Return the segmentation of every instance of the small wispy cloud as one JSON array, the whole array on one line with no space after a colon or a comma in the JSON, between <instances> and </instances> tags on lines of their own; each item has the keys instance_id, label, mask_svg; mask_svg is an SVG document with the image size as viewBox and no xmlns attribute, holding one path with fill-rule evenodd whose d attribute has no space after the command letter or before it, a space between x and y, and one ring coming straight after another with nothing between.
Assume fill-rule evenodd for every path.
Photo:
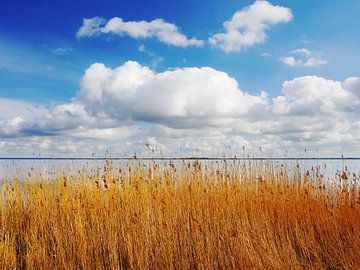
<instances>
[{"instance_id":1,"label":"small wispy cloud","mask_svg":"<svg viewBox=\"0 0 360 270\"><path fill-rule=\"evenodd\" d=\"M141 44L138 48L139 51L141 52L145 52L146 50L145 45Z\"/></svg>"},{"instance_id":2,"label":"small wispy cloud","mask_svg":"<svg viewBox=\"0 0 360 270\"><path fill-rule=\"evenodd\" d=\"M301 49L296 49L289 52L287 56L280 58L280 61L287 65L291 67L313 67L323 65L327 63L327 61L323 58L321 54L316 52L313 52L305 48L299 48Z\"/></svg>"},{"instance_id":3,"label":"small wispy cloud","mask_svg":"<svg viewBox=\"0 0 360 270\"><path fill-rule=\"evenodd\" d=\"M99 35L103 32L101 30L104 25L105 25L106 21L105 19L97 16L96 17L90 18L85 18L84 17L82 26L80 27L77 33L77 36L78 38L83 37L91 37Z\"/></svg>"},{"instance_id":4,"label":"small wispy cloud","mask_svg":"<svg viewBox=\"0 0 360 270\"><path fill-rule=\"evenodd\" d=\"M69 54L67 53L72 53L73 51L73 49L69 47L57 47L59 48L52 49L53 54L60 55Z\"/></svg>"},{"instance_id":5,"label":"small wispy cloud","mask_svg":"<svg viewBox=\"0 0 360 270\"><path fill-rule=\"evenodd\" d=\"M146 55L151 59L150 66L155 69L162 63L166 60L162 57L158 55L154 52L146 48L147 47L143 44L142 44L138 47L138 51L145 54Z\"/></svg>"},{"instance_id":6,"label":"small wispy cloud","mask_svg":"<svg viewBox=\"0 0 360 270\"><path fill-rule=\"evenodd\" d=\"M83 19L83 24L77 32L77 38L86 37L93 37L101 34L126 35L136 39L155 38L162 42L173 46L182 47L195 46L200 47L204 45L204 41L194 38L189 38L180 32L179 28L174 24L167 22L160 18L149 21L141 20L143 21L125 21L121 18L117 17L112 18L108 21L100 17L94 17L89 19L87 18Z\"/></svg>"},{"instance_id":7,"label":"small wispy cloud","mask_svg":"<svg viewBox=\"0 0 360 270\"><path fill-rule=\"evenodd\" d=\"M263 57L270 57L273 56L269 53L267 52L265 52L260 55Z\"/></svg>"}]
</instances>

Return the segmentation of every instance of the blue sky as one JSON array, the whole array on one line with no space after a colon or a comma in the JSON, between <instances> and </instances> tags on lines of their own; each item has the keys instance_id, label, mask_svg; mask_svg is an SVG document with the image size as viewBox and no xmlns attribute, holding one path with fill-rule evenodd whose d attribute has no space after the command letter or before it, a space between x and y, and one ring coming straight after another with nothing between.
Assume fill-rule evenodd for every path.
<instances>
[{"instance_id":1,"label":"blue sky","mask_svg":"<svg viewBox=\"0 0 360 270\"><path fill-rule=\"evenodd\" d=\"M230 20L236 12L244 12L258 5L261 1L177 1L123 1L3 1L0 10L0 97L9 102L19 102L20 106L35 106L51 111L62 105L81 104L91 116L100 115L99 108L94 110L95 106L77 98L80 94L85 73L94 63L103 63L106 67L114 69L129 61L134 61L158 74L177 68L193 67L198 68L209 67L217 71L226 73L228 77L236 80L239 90L257 97L261 96L261 91L266 91L268 100L263 106L274 107L276 97L285 95L283 82L312 75L325 80L344 83L347 78L359 76L360 50L360 31L357 25L360 18L360 1L337 1L269 1L261 13L250 13L233 22L251 28L259 21L265 25L264 29L257 28L252 34L266 34L264 39L236 49L224 50L219 40L211 44L210 39L219 33L226 33L223 23ZM71 132L87 125L73 124L61 132L64 123L45 132L42 115L28 118L21 116L23 120L33 122L26 124L26 130L38 130L33 134L19 130L13 133L3 131L4 152L11 153L15 149L9 146L17 140L34 140L34 149L56 153L56 149L36 148L45 141L61 143L64 138L75 144L79 141L92 146L99 143L95 140L74 138ZM108 32L104 30L107 23L117 16L124 22L136 22L160 19L165 23L177 26L176 31L189 40L194 38L203 44L180 46L165 42L156 34L147 33L147 37L134 37L134 33L123 28ZM128 117L119 116L119 111L114 120L121 122L104 127L87 126L89 134L94 129L109 129L130 127L149 130L160 127L187 132L201 126L183 128L181 124L169 126L168 122L177 121L171 113L168 118L154 121L139 117L139 111ZM249 144L266 144L273 132L262 130L245 132L234 129L225 135L226 140L233 136L238 136ZM76 35L86 19L96 18L103 18L102 30L97 34ZM134 143L143 144L148 140L152 140L165 147L169 138L162 137L158 134L137 134ZM299 138L279 138L279 144L268 148L292 148ZM284 13L275 18L255 19L256 15L262 16L266 9L271 13L277 9ZM341 151L344 139L340 135L336 139L340 146L333 151ZM18 116L14 113L11 117L1 119L4 125ZM116 143L102 139L104 149ZM358 115L346 115L346 120L350 123ZM216 125L209 124L210 132L218 132ZM216 120L220 115L209 116L208 123ZM319 144L308 144L315 149L324 142L319 138ZM357 134L352 133L348 126L350 138L357 138ZM189 133L186 138L191 142L194 135ZM296 96L288 94L289 103ZM358 104L352 104L352 111L356 111ZM194 116L190 114L184 114L188 120ZM212 98L205 93L203 99ZM318 118L318 123L324 123L323 119ZM309 142L303 141L301 148ZM356 80L352 89L359 84ZM52 114L44 111L43 115ZM301 131L303 138L306 131ZM237 115L235 120L241 122ZM9 115L9 111L2 114Z\"/></svg>"}]
</instances>

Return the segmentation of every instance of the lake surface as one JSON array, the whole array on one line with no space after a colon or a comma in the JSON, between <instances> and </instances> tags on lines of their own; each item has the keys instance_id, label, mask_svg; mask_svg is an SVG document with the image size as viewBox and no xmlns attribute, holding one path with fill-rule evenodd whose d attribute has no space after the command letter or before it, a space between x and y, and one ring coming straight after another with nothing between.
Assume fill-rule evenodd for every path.
<instances>
[{"instance_id":1,"label":"lake surface","mask_svg":"<svg viewBox=\"0 0 360 270\"><path fill-rule=\"evenodd\" d=\"M105 160L0 160L0 179L5 180L10 180L16 177L20 179L26 178L29 173L33 175L40 174L50 176L62 171L76 173L81 170L94 171L103 168L107 161ZM298 169L303 172L307 170L314 171L318 168L326 178L333 179L336 173L346 171L350 173L354 173L359 176L360 174L360 160L277 160L273 161L265 160L225 160L202 160L201 163L221 168L226 163L229 168L234 166L238 167L242 165L259 168L271 166L278 168L286 169L290 173L296 169ZM126 167L134 165L148 166L154 162L162 166L170 164L170 160L111 160L112 167ZM172 163L176 166L178 165L183 166L187 164L193 164L196 160L173 160Z\"/></svg>"}]
</instances>

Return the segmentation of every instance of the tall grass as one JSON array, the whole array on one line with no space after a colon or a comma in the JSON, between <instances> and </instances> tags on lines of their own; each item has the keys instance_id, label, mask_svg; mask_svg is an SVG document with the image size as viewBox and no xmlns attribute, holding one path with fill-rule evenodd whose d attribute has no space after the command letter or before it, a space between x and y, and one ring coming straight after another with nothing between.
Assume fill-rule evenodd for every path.
<instances>
[{"instance_id":1,"label":"tall grass","mask_svg":"<svg viewBox=\"0 0 360 270\"><path fill-rule=\"evenodd\" d=\"M1 184L0 193L0 269L360 269L360 191L356 177L345 173L339 173L334 181L326 182L318 170L303 172L298 168L277 167L272 163L259 166L246 166L241 163L195 163L161 164L153 163L116 166L109 164L95 170L88 168L75 173L64 171L52 175L29 175L25 181L15 179Z\"/></svg>"}]
</instances>

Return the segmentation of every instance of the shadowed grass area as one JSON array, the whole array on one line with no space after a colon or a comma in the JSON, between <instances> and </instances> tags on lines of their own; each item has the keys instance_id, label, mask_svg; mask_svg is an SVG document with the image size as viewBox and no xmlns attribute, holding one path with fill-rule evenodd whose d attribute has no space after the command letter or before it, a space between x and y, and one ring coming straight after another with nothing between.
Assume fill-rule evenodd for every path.
<instances>
[{"instance_id":1,"label":"shadowed grass area","mask_svg":"<svg viewBox=\"0 0 360 270\"><path fill-rule=\"evenodd\" d=\"M151 163L133 163L115 167L107 162L103 168L82 170L76 173L60 171L50 177L42 175L29 175L25 182L15 179L0 186L0 269L360 269L360 194L356 176L345 173L338 174L334 181L325 181L318 170L303 173L296 167L292 170L269 163L261 166L246 165L240 162L226 163Z\"/></svg>"}]
</instances>

